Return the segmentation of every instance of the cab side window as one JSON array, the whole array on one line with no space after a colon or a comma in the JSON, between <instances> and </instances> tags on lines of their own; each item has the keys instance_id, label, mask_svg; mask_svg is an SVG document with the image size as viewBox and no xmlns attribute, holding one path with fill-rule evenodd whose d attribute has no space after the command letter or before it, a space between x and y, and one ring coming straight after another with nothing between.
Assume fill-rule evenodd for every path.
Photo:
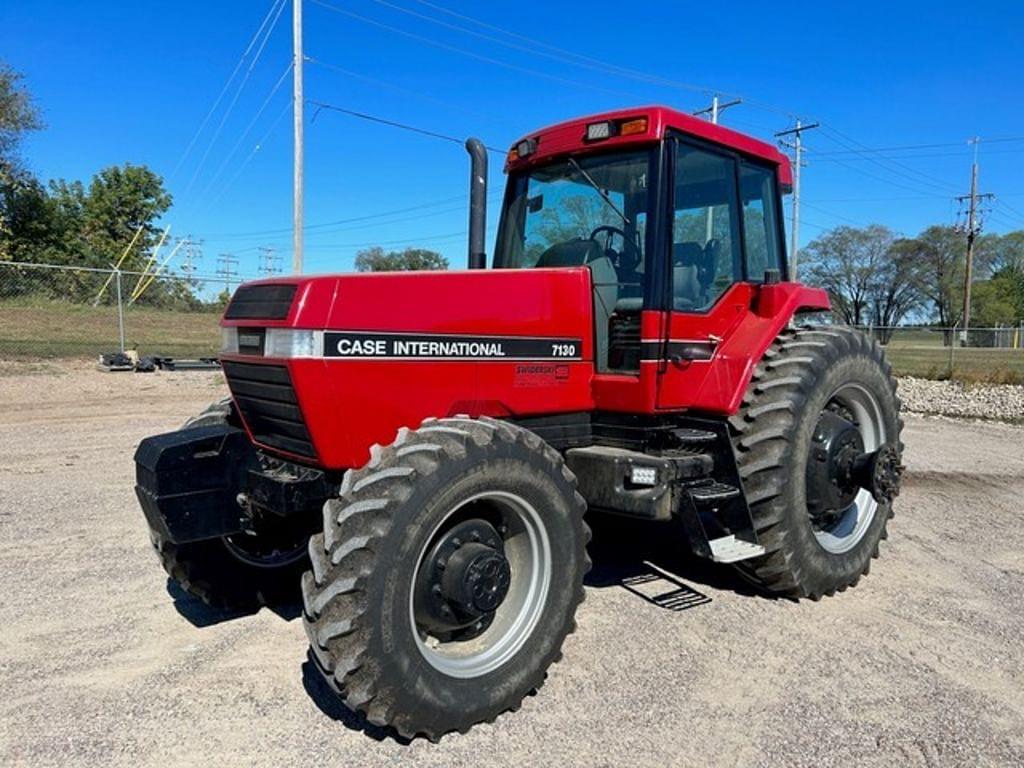
<instances>
[{"instance_id":1,"label":"cab side window","mask_svg":"<svg viewBox=\"0 0 1024 768\"><path fill-rule=\"evenodd\" d=\"M762 282L766 271L770 269L777 270L782 274L782 247L780 236L774 171L742 161L740 167L740 181L746 249L747 275L750 282Z\"/></svg>"},{"instance_id":2,"label":"cab side window","mask_svg":"<svg viewBox=\"0 0 1024 768\"><path fill-rule=\"evenodd\" d=\"M672 228L672 284L673 310L685 312L700 312L708 310L729 286L743 279L738 198L736 184L736 161L730 156L679 143L677 147Z\"/></svg>"}]
</instances>

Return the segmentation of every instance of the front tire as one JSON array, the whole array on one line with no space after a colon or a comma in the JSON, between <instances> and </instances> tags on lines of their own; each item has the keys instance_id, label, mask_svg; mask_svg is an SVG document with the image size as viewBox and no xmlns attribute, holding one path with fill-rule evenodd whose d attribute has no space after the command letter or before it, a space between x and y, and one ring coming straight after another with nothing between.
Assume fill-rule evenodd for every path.
<instances>
[{"instance_id":1,"label":"front tire","mask_svg":"<svg viewBox=\"0 0 1024 768\"><path fill-rule=\"evenodd\" d=\"M315 665L348 707L364 713L371 724L391 726L407 739L421 733L434 740L452 730L462 731L518 706L524 696L542 685L548 666L560 657L563 640L575 628L574 613L583 596L583 577L590 564L584 548L590 532L583 520L585 504L559 454L533 433L492 419L451 418L427 421L417 430L402 429L392 445L372 448L369 464L346 474L339 497L324 507L324 533L310 539L312 570L303 576L304 620Z\"/></svg>"},{"instance_id":2,"label":"front tire","mask_svg":"<svg viewBox=\"0 0 1024 768\"><path fill-rule=\"evenodd\" d=\"M852 587L869 571L871 559L878 557L880 541L887 537L887 522L893 515L891 497L877 500L863 487L849 492L843 503L824 510L815 493L813 462L824 460L820 445L822 430L833 422L854 425L860 440L859 450L872 451L889 444L895 452L893 470L898 491L899 458L902 452L900 408L895 379L879 345L854 329L840 327L809 327L783 331L758 365L738 414L730 420L737 460L757 534L766 551L763 556L736 564L743 575L770 592L790 597L818 599Z\"/></svg>"},{"instance_id":3,"label":"front tire","mask_svg":"<svg viewBox=\"0 0 1024 768\"><path fill-rule=\"evenodd\" d=\"M165 571L171 579L186 592L214 608L231 611L252 611L262 606L283 604L298 599L298 585L301 575L309 566L307 550L308 531L285 529L253 535L242 533L232 536L181 544L171 543L150 527L150 540ZM241 426L231 400L226 398L211 405L185 422L182 429L228 424L234 426Z\"/></svg>"}]
</instances>

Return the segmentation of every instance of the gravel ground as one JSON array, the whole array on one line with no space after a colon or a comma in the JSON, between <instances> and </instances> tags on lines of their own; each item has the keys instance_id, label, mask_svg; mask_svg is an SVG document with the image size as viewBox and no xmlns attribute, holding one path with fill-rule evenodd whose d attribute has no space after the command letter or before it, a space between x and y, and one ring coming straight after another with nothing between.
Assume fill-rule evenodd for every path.
<instances>
[{"instance_id":1,"label":"gravel ground","mask_svg":"<svg viewBox=\"0 0 1024 768\"><path fill-rule=\"evenodd\" d=\"M908 476L882 557L858 588L819 603L779 601L756 596L728 570L694 561L664 529L600 522L592 548L595 562L576 632L540 694L527 700L520 711L435 744L420 739L406 745L364 724L333 701L305 664L305 637L294 610L225 618L169 588L151 551L132 490L134 445L147 434L174 428L221 392L218 377L208 374L103 374L49 365L35 371L0 367L0 372L0 554L0 765L121 766L254 765L522 765L969 766L1024 765L1024 538L1020 499L1024 491L1024 428L908 416L906 432Z\"/></svg>"},{"instance_id":2,"label":"gravel ground","mask_svg":"<svg viewBox=\"0 0 1024 768\"><path fill-rule=\"evenodd\" d=\"M1024 386L1018 385L965 384L953 381L937 381L907 377L899 379L899 394L907 411L917 413L1008 421L1024 421Z\"/></svg>"}]
</instances>

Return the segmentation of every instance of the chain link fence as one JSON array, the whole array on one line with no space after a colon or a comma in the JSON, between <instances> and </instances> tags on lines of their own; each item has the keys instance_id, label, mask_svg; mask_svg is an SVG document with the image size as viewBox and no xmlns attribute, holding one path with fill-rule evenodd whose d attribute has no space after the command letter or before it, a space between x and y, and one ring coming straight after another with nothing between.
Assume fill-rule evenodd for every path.
<instances>
[{"instance_id":1,"label":"chain link fence","mask_svg":"<svg viewBox=\"0 0 1024 768\"><path fill-rule=\"evenodd\" d=\"M70 357L96 357L101 354L136 349L140 355L189 358L217 355L220 343L219 320L227 298L245 277L235 276L227 280L222 276L142 273L118 270L0 261L0 359L20 359Z\"/></svg>"},{"instance_id":2,"label":"chain link fence","mask_svg":"<svg viewBox=\"0 0 1024 768\"><path fill-rule=\"evenodd\" d=\"M860 328L885 346L887 356L898 375L937 379L956 379L973 382L1024 384L1024 322L1016 326L972 328L965 334L962 329L922 326L864 326Z\"/></svg>"},{"instance_id":3,"label":"chain link fence","mask_svg":"<svg viewBox=\"0 0 1024 768\"><path fill-rule=\"evenodd\" d=\"M216 356L220 346L219 320L228 296L247 276L224 277L198 274L162 274L0 261L0 359L75 357L94 358L101 354L136 349L140 355L185 358ZM972 328L965 336L960 329L923 326L861 327L884 346L897 374L927 378L1024 384L1024 323L1014 327Z\"/></svg>"}]
</instances>

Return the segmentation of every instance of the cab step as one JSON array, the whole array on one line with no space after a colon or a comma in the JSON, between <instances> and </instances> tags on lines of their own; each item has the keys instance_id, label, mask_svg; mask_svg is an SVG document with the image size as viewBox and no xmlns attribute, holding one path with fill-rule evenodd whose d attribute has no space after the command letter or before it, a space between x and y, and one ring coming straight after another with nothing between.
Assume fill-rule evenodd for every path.
<instances>
[{"instance_id":1,"label":"cab step","mask_svg":"<svg viewBox=\"0 0 1024 768\"><path fill-rule=\"evenodd\" d=\"M688 489L689 494L694 503L699 507L714 506L735 499L741 495L740 490L734 486L719 482L711 482L711 483L693 486Z\"/></svg>"},{"instance_id":2,"label":"cab step","mask_svg":"<svg viewBox=\"0 0 1024 768\"><path fill-rule=\"evenodd\" d=\"M679 427L671 430L671 434L680 444L689 446L700 445L708 445L717 441L718 437L715 432L707 430L692 428Z\"/></svg>"},{"instance_id":3,"label":"cab step","mask_svg":"<svg viewBox=\"0 0 1024 768\"><path fill-rule=\"evenodd\" d=\"M765 554L765 548L761 545L737 539L734 534L722 537L708 541L710 547L712 560L721 563L732 563L749 559Z\"/></svg>"}]
</instances>

